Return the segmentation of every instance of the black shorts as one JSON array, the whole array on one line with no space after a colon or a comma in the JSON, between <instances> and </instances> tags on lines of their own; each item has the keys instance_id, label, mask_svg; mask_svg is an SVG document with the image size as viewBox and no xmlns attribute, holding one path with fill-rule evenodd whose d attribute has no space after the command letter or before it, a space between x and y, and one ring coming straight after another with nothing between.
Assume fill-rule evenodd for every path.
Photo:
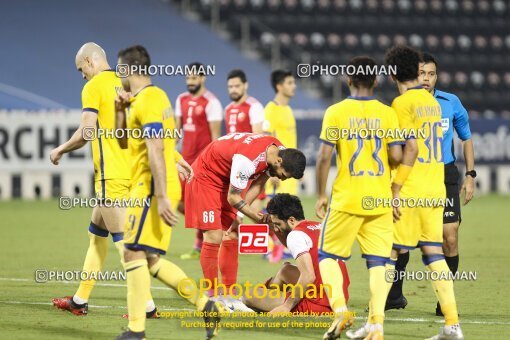
<instances>
[{"instance_id":1,"label":"black shorts","mask_svg":"<svg viewBox=\"0 0 510 340\"><path fill-rule=\"evenodd\" d=\"M460 197L459 196L459 173L457 168L454 163L450 163L445 165L445 183L447 199L447 203L444 209L443 220L443 224L457 222L461 223ZM449 203L453 201L453 205Z\"/></svg>"}]
</instances>

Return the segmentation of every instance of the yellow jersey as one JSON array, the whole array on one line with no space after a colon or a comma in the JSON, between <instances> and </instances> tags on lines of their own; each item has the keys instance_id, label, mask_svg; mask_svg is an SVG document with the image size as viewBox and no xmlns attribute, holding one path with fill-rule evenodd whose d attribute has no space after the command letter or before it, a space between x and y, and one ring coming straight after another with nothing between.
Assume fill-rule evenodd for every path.
<instances>
[{"instance_id":1,"label":"yellow jersey","mask_svg":"<svg viewBox=\"0 0 510 340\"><path fill-rule=\"evenodd\" d=\"M166 167L167 193L169 199L179 200L181 197L181 189L176 162L183 158L175 149L176 145L176 140L171 137L176 130L175 119L171 104L165 92L161 89L153 85L149 85L139 91L134 97L127 111L127 119L126 126L128 130L144 131L136 134L157 133L163 136L163 131L170 132L163 137L164 147L164 155ZM128 147L130 154L131 172L133 189L138 191L136 186L145 185L147 195L153 194L152 185L152 176L149 161L147 147L144 138L132 138L135 134L134 131L128 141Z\"/></svg>"},{"instance_id":2,"label":"yellow jersey","mask_svg":"<svg viewBox=\"0 0 510 340\"><path fill-rule=\"evenodd\" d=\"M391 189L390 168L388 156L388 146L396 144L403 144L403 139L399 138L399 126L397 116L393 109L370 97L350 97L327 108L324 118L320 138L325 143L334 146L337 154L337 164L338 172L332 190L330 208L356 215L377 215L386 213L392 209L388 203L392 198ZM383 199L387 204L381 204ZM379 199L379 203L374 203Z\"/></svg>"},{"instance_id":3,"label":"yellow jersey","mask_svg":"<svg viewBox=\"0 0 510 340\"><path fill-rule=\"evenodd\" d=\"M444 183L444 165L442 153L442 144L443 134L441 122L441 109L440 105L434 97L426 90L420 87L416 87L408 90L403 94L395 98L392 104L392 108L396 111L401 129L407 133L414 135L417 141L419 151L418 156L409 176L405 182L401 190L401 197L406 198L446 198L446 191Z\"/></svg>"},{"instance_id":4,"label":"yellow jersey","mask_svg":"<svg viewBox=\"0 0 510 340\"><path fill-rule=\"evenodd\" d=\"M118 78L113 70L107 70L98 74L86 83L82 91L82 111L89 111L97 113L97 119L96 128L113 131L115 127L115 113L114 102L119 92L123 90L120 78ZM113 179L120 179L129 180L130 176L128 151L121 149L116 139L103 137L99 134L96 135L99 136L91 141L94 167L95 181Z\"/></svg>"},{"instance_id":5,"label":"yellow jersey","mask_svg":"<svg viewBox=\"0 0 510 340\"><path fill-rule=\"evenodd\" d=\"M264 112L264 121L263 126L264 132L268 133L275 137L287 148L297 148L297 141L296 122L291 107L287 105L285 106L279 105L272 101L266 105Z\"/></svg>"}]
</instances>

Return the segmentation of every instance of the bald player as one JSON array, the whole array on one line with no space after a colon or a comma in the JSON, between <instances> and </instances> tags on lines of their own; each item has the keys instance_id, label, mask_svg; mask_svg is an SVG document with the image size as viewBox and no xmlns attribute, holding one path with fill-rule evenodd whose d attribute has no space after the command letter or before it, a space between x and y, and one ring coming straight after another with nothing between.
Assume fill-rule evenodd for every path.
<instances>
[{"instance_id":1,"label":"bald player","mask_svg":"<svg viewBox=\"0 0 510 340\"><path fill-rule=\"evenodd\" d=\"M122 85L120 80L109 66L105 52L99 45L90 42L83 45L77 53L75 60L77 69L87 81L82 90L82 114L80 124L78 128L69 140L51 151L50 159L53 164L58 165L61 158L64 154L83 147L87 142L83 133L91 129L115 129L115 114L114 103L118 93L122 92ZM130 184L130 171L127 151L120 148L117 141L113 138L99 137L91 140L94 169L95 193L98 199L121 200L129 198ZM119 252L122 263L124 245L123 238L123 229L127 210L123 207L114 207L96 206L93 210L88 230L89 244L83 267L83 272L97 272L101 271L108 249L108 237L110 233L115 246ZM66 310L76 315L88 315L88 301L95 284L95 280L82 280L75 295L53 299L53 304L60 309ZM149 297L146 310L148 318L157 317L157 311L151 295Z\"/></svg>"}]
</instances>

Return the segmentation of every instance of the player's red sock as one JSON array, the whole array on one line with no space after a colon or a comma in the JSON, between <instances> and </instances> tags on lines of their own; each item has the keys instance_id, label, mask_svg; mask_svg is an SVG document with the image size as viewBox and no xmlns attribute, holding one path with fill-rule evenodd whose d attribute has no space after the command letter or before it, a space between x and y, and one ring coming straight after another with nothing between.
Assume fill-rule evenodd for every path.
<instances>
[{"instance_id":1,"label":"player's red sock","mask_svg":"<svg viewBox=\"0 0 510 340\"><path fill-rule=\"evenodd\" d=\"M203 242L202 249L200 256L200 261L203 273L205 279L210 280L212 288L209 290L209 294L211 297L214 293L215 288L215 284L218 278L218 256L220 245L218 244Z\"/></svg>"},{"instance_id":2,"label":"player's red sock","mask_svg":"<svg viewBox=\"0 0 510 340\"><path fill-rule=\"evenodd\" d=\"M203 231L199 229L197 229L197 231L196 235L194 248L198 250L201 250L203 245Z\"/></svg>"},{"instance_id":3,"label":"player's red sock","mask_svg":"<svg viewBox=\"0 0 510 340\"><path fill-rule=\"evenodd\" d=\"M230 293L230 286L236 283L237 279L238 267L238 240L224 240L221 245L219 253L219 267L222 277L222 282L225 286L228 291L224 293ZM234 291L231 293L236 294Z\"/></svg>"}]
</instances>

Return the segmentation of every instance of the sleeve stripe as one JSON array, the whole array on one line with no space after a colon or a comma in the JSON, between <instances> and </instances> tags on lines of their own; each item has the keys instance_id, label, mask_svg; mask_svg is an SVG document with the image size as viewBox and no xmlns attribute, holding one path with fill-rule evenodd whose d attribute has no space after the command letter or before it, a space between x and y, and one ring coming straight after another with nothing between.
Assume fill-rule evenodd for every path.
<instances>
[{"instance_id":1,"label":"sleeve stripe","mask_svg":"<svg viewBox=\"0 0 510 340\"><path fill-rule=\"evenodd\" d=\"M325 144L327 144L333 147L337 145L336 144L326 140L322 139L320 139L321 142Z\"/></svg>"},{"instance_id":2,"label":"sleeve stripe","mask_svg":"<svg viewBox=\"0 0 510 340\"><path fill-rule=\"evenodd\" d=\"M83 108L82 111L83 112L87 111L92 112L98 114L99 111L97 109L93 108L86 107L88 108Z\"/></svg>"}]
</instances>

